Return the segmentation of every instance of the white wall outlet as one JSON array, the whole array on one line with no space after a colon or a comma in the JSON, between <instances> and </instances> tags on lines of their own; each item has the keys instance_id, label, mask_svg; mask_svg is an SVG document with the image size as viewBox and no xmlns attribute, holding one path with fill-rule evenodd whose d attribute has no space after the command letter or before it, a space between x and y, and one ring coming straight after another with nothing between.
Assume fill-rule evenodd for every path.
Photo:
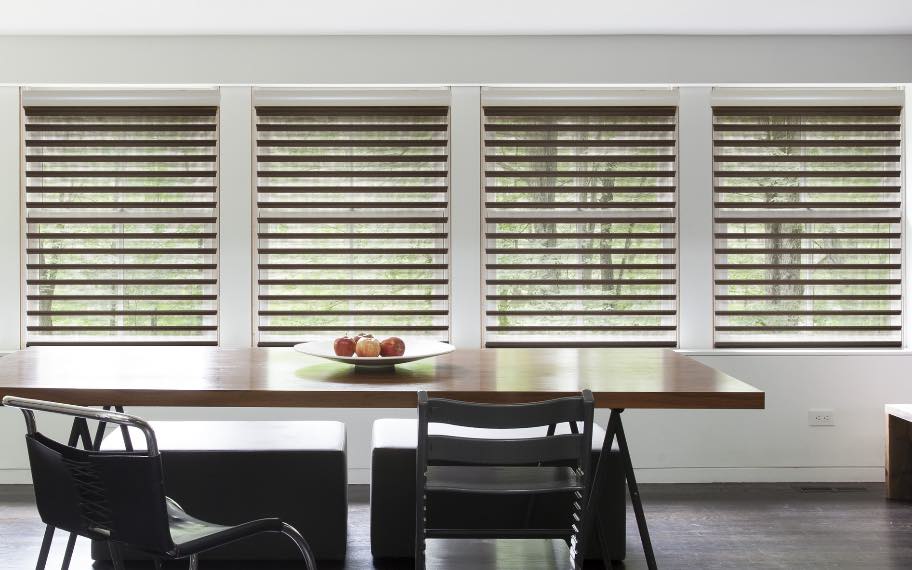
<instances>
[{"instance_id":1,"label":"white wall outlet","mask_svg":"<svg viewBox=\"0 0 912 570\"><path fill-rule=\"evenodd\" d=\"M808 411L808 426L835 426L835 414L833 409L813 409Z\"/></svg>"}]
</instances>

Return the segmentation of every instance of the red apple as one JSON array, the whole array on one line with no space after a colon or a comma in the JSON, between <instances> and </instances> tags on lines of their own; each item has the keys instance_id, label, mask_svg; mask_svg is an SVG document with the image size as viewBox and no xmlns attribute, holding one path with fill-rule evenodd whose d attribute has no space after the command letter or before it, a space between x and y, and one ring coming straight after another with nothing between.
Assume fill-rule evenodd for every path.
<instances>
[{"instance_id":1,"label":"red apple","mask_svg":"<svg viewBox=\"0 0 912 570\"><path fill-rule=\"evenodd\" d=\"M380 342L370 336L366 336L359 339L355 347L355 353L360 357L377 357L380 353Z\"/></svg>"},{"instance_id":2,"label":"red apple","mask_svg":"<svg viewBox=\"0 0 912 570\"><path fill-rule=\"evenodd\" d=\"M405 343L401 338L395 337L390 337L380 342L380 355L384 357L389 357L402 356L405 351Z\"/></svg>"},{"instance_id":3,"label":"red apple","mask_svg":"<svg viewBox=\"0 0 912 570\"><path fill-rule=\"evenodd\" d=\"M333 348L336 355L348 357L352 356L355 352L356 344L355 340L347 336L334 339Z\"/></svg>"}]
</instances>

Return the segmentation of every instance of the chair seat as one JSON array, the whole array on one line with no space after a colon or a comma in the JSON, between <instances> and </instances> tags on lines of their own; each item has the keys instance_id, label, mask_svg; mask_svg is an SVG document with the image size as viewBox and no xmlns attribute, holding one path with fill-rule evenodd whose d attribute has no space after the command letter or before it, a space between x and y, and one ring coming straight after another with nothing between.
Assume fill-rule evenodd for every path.
<instances>
[{"instance_id":1,"label":"chair seat","mask_svg":"<svg viewBox=\"0 0 912 570\"><path fill-rule=\"evenodd\" d=\"M282 521L277 518L268 518L251 521L235 526L226 526L206 522L191 516L184 511L173 501L169 499L167 504L169 528L172 539L175 545L175 557L178 558L199 553L262 532L282 532Z\"/></svg>"},{"instance_id":2,"label":"chair seat","mask_svg":"<svg viewBox=\"0 0 912 570\"><path fill-rule=\"evenodd\" d=\"M427 491L439 492L507 494L530 494L579 491L584 489L584 483L575 470L568 467L517 467L429 466L427 473Z\"/></svg>"}]
</instances>

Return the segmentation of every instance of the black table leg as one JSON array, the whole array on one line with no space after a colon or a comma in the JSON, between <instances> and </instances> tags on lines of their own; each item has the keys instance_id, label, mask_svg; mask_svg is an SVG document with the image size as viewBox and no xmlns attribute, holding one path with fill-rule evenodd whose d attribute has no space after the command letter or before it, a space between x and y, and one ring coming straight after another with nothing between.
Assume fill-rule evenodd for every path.
<instances>
[{"instance_id":1,"label":"black table leg","mask_svg":"<svg viewBox=\"0 0 912 570\"><path fill-rule=\"evenodd\" d=\"M625 476L648 568L652 570L656 570L657 566L637 484L621 419L622 409L612 409L603 444L599 461L593 477L593 482L583 521L583 532L586 537L590 536L591 529L598 515L595 511L604 481L607 476L607 458L611 451L616 436L625 471ZM611 558L604 545L603 550L606 565L610 564Z\"/></svg>"}]
</instances>

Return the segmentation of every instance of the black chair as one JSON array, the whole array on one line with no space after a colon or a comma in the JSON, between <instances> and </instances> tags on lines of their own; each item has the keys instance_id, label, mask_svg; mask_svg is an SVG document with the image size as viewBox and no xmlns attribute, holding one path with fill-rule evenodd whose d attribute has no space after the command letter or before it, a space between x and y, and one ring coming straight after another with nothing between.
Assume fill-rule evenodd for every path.
<instances>
[{"instance_id":1,"label":"black chair","mask_svg":"<svg viewBox=\"0 0 912 570\"><path fill-rule=\"evenodd\" d=\"M45 401L6 396L3 405L22 409L27 425L26 440L39 515L46 524L90 539L108 542L115 570L124 570L122 548L127 547L144 552L153 557L158 568L161 562L189 558L191 570L198 568L198 554L256 534L268 532L282 533L295 542L309 570L316 570L314 558L306 541L294 528L276 518L259 519L235 526L212 524L192 517L165 494L161 459L153 430L144 420L127 414ZM50 412L140 429L146 438L146 451L98 451L79 449L53 440L37 432L34 411ZM43 568L47 555L43 552L38 567Z\"/></svg>"},{"instance_id":2,"label":"black chair","mask_svg":"<svg viewBox=\"0 0 912 570\"><path fill-rule=\"evenodd\" d=\"M593 418L593 396L587 389L579 396L527 404L481 404L428 397L427 392L418 392L418 443L416 458L416 569L423 570L425 563L426 538L520 538L564 539L569 545L573 568L581 569L585 556L585 537L580 528L587 497ZM434 496L443 493L454 494L528 496L530 513L536 495L559 493L567 496L568 516L566 528L529 529L453 529L432 527ZM549 426L547 435L517 439L498 439L429 434L429 423L487 429L511 429ZM567 422L571 428L571 433L554 435L554 426Z\"/></svg>"}]
</instances>

